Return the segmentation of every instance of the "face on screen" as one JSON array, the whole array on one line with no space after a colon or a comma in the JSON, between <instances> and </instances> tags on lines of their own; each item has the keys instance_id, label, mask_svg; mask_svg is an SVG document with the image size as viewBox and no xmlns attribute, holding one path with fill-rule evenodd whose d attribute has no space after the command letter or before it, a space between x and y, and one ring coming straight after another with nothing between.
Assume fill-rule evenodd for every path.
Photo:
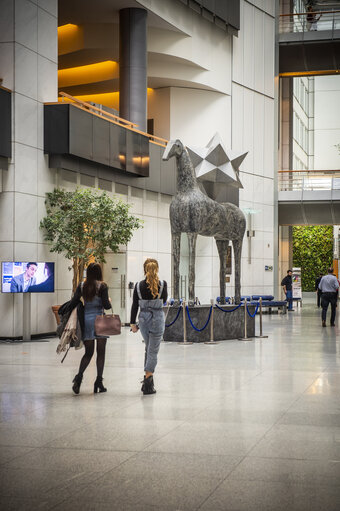
<instances>
[{"instance_id":1,"label":"face on screen","mask_svg":"<svg viewBox=\"0 0 340 511\"><path fill-rule=\"evenodd\" d=\"M36 265L29 265L26 270L26 273L29 278L33 278L37 270L38 269Z\"/></svg>"}]
</instances>

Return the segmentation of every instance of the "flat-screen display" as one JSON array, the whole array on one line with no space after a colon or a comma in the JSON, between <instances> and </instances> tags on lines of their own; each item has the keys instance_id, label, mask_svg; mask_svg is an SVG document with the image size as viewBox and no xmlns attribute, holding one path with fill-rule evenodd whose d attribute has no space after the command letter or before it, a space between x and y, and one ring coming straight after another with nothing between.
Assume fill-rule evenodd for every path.
<instances>
[{"instance_id":1,"label":"flat-screen display","mask_svg":"<svg viewBox=\"0 0 340 511\"><path fill-rule=\"evenodd\" d=\"M53 262L35 262L26 261L24 262L2 262L2 279L1 281L3 293L47 293L54 292L55 285L54 282L55 266Z\"/></svg>"}]
</instances>

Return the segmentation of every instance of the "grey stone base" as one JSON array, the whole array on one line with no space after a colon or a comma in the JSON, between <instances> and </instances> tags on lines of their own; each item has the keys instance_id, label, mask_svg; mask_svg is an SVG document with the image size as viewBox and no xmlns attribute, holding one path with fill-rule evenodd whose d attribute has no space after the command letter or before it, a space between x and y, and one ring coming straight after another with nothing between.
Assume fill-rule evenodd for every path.
<instances>
[{"instance_id":1,"label":"grey stone base","mask_svg":"<svg viewBox=\"0 0 340 511\"><path fill-rule=\"evenodd\" d=\"M236 339L244 337L244 308L243 306L232 312L224 312L214 307L213 314L214 341ZM210 305L202 305L189 307L189 312L192 322L196 328L202 328L205 324L209 315ZM171 326L165 328L164 337L164 341L173 342L179 342L183 341L183 310L175 323ZM196 342L205 342L210 340L211 319L205 330L199 332L194 330L189 321L187 313L185 313L187 336L187 341ZM251 318L247 314L247 332L250 337L255 335L255 318ZM178 307L170 307L166 320L166 324L170 324L176 317L178 311ZM236 305L226 305L221 307L225 310L233 310ZM248 305L249 312L253 314L256 306Z\"/></svg>"}]
</instances>

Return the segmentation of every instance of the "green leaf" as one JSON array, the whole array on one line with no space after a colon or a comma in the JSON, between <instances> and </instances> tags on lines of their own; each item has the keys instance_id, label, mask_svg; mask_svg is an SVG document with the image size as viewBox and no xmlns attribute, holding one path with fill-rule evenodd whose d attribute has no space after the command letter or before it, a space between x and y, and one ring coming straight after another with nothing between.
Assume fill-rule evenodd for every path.
<instances>
[{"instance_id":1,"label":"green leaf","mask_svg":"<svg viewBox=\"0 0 340 511\"><path fill-rule=\"evenodd\" d=\"M293 226L293 265L296 267L301 267L302 287L302 291L315 291L315 280L319 273L327 274L327 268L333 264L333 226Z\"/></svg>"}]
</instances>

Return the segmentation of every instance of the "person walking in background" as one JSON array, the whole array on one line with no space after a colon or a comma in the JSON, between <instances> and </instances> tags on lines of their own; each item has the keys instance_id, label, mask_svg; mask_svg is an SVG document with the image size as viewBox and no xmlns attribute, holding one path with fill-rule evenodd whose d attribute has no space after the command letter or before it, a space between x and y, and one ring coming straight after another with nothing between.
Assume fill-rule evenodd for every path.
<instances>
[{"instance_id":1,"label":"person walking in background","mask_svg":"<svg viewBox=\"0 0 340 511\"><path fill-rule=\"evenodd\" d=\"M108 296L108 289L107 284L103 282L101 266L96 263L90 263L87 268L86 279L84 283L79 284L71 301L70 308L74 308L83 296L84 301L84 325L83 340L85 347L85 353L81 360L79 370L73 381L73 393L79 394L84 372L89 364L94 353L94 340L97 339L97 358L96 362L97 368L97 377L94 386L94 393L101 392L106 392L107 390L103 385L103 372L105 360L106 344L108 336L97 336L95 330L95 322L96 316L101 315L104 309L111 309L111 301Z\"/></svg>"},{"instance_id":2,"label":"person walking in background","mask_svg":"<svg viewBox=\"0 0 340 511\"><path fill-rule=\"evenodd\" d=\"M323 276L322 272L321 274L320 272L319 277L316 278L315 283L315 290L317 294L317 306L319 309L321 302L322 291L319 288L319 286L321 279Z\"/></svg>"},{"instance_id":3,"label":"person walking in background","mask_svg":"<svg viewBox=\"0 0 340 511\"><path fill-rule=\"evenodd\" d=\"M331 305L331 320L330 322L331 326L335 326L335 321L337 301L338 297L339 283L335 275L333 275L333 269L331 266L328 270L328 274L322 277L319 284L319 288L322 293L321 301L322 309L322 326L326 328L326 320L327 310L330 303Z\"/></svg>"},{"instance_id":4,"label":"person walking in background","mask_svg":"<svg viewBox=\"0 0 340 511\"><path fill-rule=\"evenodd\" d=\"M293 300L292 293L292 271L288 269L286 277L282 280L281 285L283 288L284 292L286 296L286 299L288 303L288 311L295 311L292 307Z\"/></svg>"},{"instance_id":5,"label":"person walking in background","mask_svg":"<svg viewBox=\"0 0 340 511\"><path fill-rule=\"evenodd\" d=\"M160 281L158 274L159 270L158 262L155 259L149 258L144 262L144 268L145 280L138 282L135 287L134 290L130 321L131 330L135 333L139 330L136 321L138 309L140 307L139 322L139 327L145 343L144 378L141 389L144 395L157 393L155 392L153 376L157 362L157 357L160 345L165 329L165 322L163 310L163 303L166 302L168 294L166 281Z\"/></svg>"}]
</instances>

